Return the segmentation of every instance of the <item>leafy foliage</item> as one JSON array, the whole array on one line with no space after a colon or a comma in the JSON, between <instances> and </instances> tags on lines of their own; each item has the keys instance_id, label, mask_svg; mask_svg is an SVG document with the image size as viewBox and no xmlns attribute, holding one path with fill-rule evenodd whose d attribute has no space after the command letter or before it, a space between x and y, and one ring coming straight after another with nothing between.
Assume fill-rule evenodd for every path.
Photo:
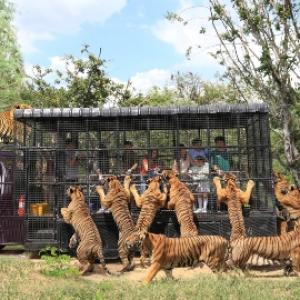
<instances>
[{"instance_id":1,"label":"leafy foliage","mask_svg":"<svg viewBox=\"0 0 300 300\"><path fill-rule=\"evenodd\" d=\"M23 70L23 65L21 56L16 40L15 32L12 24L13 18L13 12L14 12L12 4L6 0L0 0L0 110L7 107L12 105L14 103L19 102L20 98L20 92L22 85L22 80L24 75Z\"/></svg>"},{"instance_id":2,"label":"leafy foliage","mask_svg":"<svg viewBox=\"0 0 300 300\"><path fill-rule=\"evenodd\" d=\"M120 106L154 106L187 105L200 105L218 102L239 102L239 96L235 89L230 85L222 83L212 83L202 80L198 75L191 72L184 73L178 72L172 75L171 74L172 87L166 87L162 89L155 87L145 94L138 94L120 102Z\"/></svg>"},{"instance_id":3,"label":"leafy foliage","mask_svg":"<svg viewBox=\"0 0 300 300\"><path fill-rule=\"evenodd\" d=\"M228 5L225 6L225 1L219 0L210 0L210 15L209 20L219 40L220 44L212 54L217 61L226 67L226 71L224 75L225 80L229 81L239 94L241 98L246 101L254 99L262 100L269 104L271 115L271 124L274 131L273 140L273 151L276 160L275 165L290 170L292 175L296 182L300 187L300 171L299 106L300 100L299 96L300 80L300 1L286 0L267 1L231 0L232 8L228 9ZM189 22L179 15L169 12L168 19L182 23ZM200 33L205 34L201 27ZM192 49L188 48L189 54Z\"/></svg>"},{"instance_id":4,"label":"leafy foliage","mask_svg":"<svg viewBox=\"0 0 300 300\"><path fill-rule=\"evenodd\" d=\"M125 87L123 84L115 83L108 75L105 70L105 63L107 62L100 57L101 52L97 55L91 52L86 44L81 51L82 57L77 59L72 55L68 55L63 59L64 65L64 70L60 70L44 69L39 66L34 66L34 74L28 84L28 88L23 91L23 98L31 100L33 106L40 107L101 107L105 103L110 103L113 105L130 97L129 84Z\"/></svg>"}]
</instances>

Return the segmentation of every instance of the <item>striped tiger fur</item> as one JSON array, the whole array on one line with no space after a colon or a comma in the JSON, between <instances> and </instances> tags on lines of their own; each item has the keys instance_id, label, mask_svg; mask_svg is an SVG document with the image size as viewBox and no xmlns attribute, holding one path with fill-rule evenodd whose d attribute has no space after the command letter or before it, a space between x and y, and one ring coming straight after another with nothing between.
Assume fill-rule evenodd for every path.
<instances>
[{"instance_id":1,"label":"striped tiger fur","mask_svg":"<svg viewBox=\"0 0 300 300\"><path fill-rule=\"evenodd\" d=\"M88 272L92 271L94 262L96 258L98 258L104 270L109 273L106 267L103 254L102 243L100 235L98 230L93 220L92 219L81 188L72 186L68 189L67 193L71 200L71 201L67 208L62 208L61 213L65 222L72 225L74 229L80 240L79 245L76 252L77 253L77 257L81 265L80 268L82 276Z\"/></svg>"},{"instance_id":2,"label":"striped tiger fur","mask_svg":"<svg viewBox=\"0 0 300 300\"><path fill-rule=\"evenodd\" d=\"M248 204L251 196L252 191L255 185L255 183L251 180L248 181L246 190L245 192L239 189L236 184L236 176L230 173L227 173L224 179L226 184L225 189L221 187L220 177L216 177L212 180L216 188L217 197L217 201L226 203L228 208L228 212L231 228L230 243L240 238L246 237L246 231L243 214L242 213L242 204ZM262 257L258 255L251 255L248 260L246 264L247 267L268 266L268 267L283 266L279 261L273 261Z\"/></svg>"},{"instance_id":3,"label":"striped tiger fur","mask_svg":"<svg viewBox=\"0 0 300 300\"><path fill-rule=\"evenodd\" d=\"M175 209L177 219L180 225L180 231L181 237L196 236L199 234L197 227L194 221L193 214L193 202L195 201L194 196L187 186L187 185L180 181L177 176L177 172L173 170L164 170L161 175L169 182L170 188L169 196L170 200L167 205L167 209Z\"/></svg>"},{"instance_id":4,"label":"striped tiger fur","mask_svg":"<svg viewBox=\"0 0 300 300\"><path fill-rule=\"evenodd\" d=\"M236 182L236 177L232 174L229 173L225 175L226 188L225 186L224 190L221 186L220 178L216 177L212 180L216 188L217 198L217 202L225 202L228 208L228 213L231 226L231 231L230 240L231 242L242 237L246 237L246 231L243 214L242 213L242 204L248 203L251 195L252 190L255 185L254 181L250 180L248 182L246 191L244 192L237 187Z\"/></svg>"},{"instance_id":5,"label":"striped tiger fur","mask_svg":"<svg viewBox=\"0 0 300 300\"><path fill-rule=\"evenodd\" d=\"M164 207L166 203L167 191L161 192L160 189L161 180L161 176L156 176L148 180L148 187L141 197L133 183L130 187L130 190L135 200L137 207L141 208L138 220L136 226L137 230L144 230L148 231L148 230L152 223L154 219L159 208Z\"/></svg>"},{"instance_id":6,"label":"striped tiger fur","mask_svg":"<svg viewBox=\"0 0 300 300\"><path fill-rule=\"evenodd\" d=\"M116 176L110 176L105 180L108 184L108 192L106 196L104 192L103 186L97 186L96 191L99 195L101 203L105 208L109 208L116 223L118 227L119 231L119 236L118 245L119 255L123 265L121 272L129 271L133 269L133 259L134 253L127 250L126 243L126 239L134 230L134 224L130 214L128 204L129 206L130 196L129 185L131 180L129 176L125 176L124 183L124 188Z\"/></svg>"},{"instance_id":7,"label":"striped tiger fur","mask_svg":"<svg viewBox=\"0 0 300 300\"><path fill-rule=\"evenodd\" d=\"M274 182L275 183L274 188L275 195L277 199L287 210L291 219L296 219L300 217L300 192L297 187L294 186L289 183L284 176L279 173L274 173L275 177Z\"/></svg>"},{"instance_id":8,"label":"striped tiger fur","mask_svg":"<svg viewBox=\"0 0 300 300\"><path fill-rule=\"evenodd\" d=\"M299 221L297 221L296 227L293 231L283 234L279 236L257 237L249 237L241 238L236 240L231 243L231 258L234 264L239 267L243 269L246 267L246 264L250 257L255 254L262 257L274 260L279 260L285 262L289 262L291 255L291 251L300 246L300 230Z\"/></svg>"},{"instance_id":9,"label":"striped tiger fur","mask_svg":"<svg viewBox=\"0 0 300 300\"><path fill-rule=\"evenodd\" d=\"M15 132L17 139L19 139L21 134L20 132L21 130L21 126L19 122L18 121L14 121L14 113L16 109L26 109L31 108L31 106L26 104L21 103L23 104L15 104L10 110L6 111L0 112L0 138L9 140L13 138L14 130L15 126L16 128Z\"/></svg>"},{"instance_id":10,"label":"striped tiger fur","mask_svg":"<svg viewBox=\"0 0 300 300\"><path fill-rule=\"evenodd\" d=\"M274 188L276 199L281 203L284 208L282 211L287 210L287 214L285 220L283 221L280 220L280 235L287 233L289 228L289 224L293 226L295 222L293 220L300 218L300 193L296 186L291 185L288 181L282 174L278 173L274 173L274 184L275 182ZM291 255L292 265L293 270L296 274L300 274L300 245L291 251Z\"/></svg>"},{"instance_id":11,"label":"striped tiger fur","mask_svg":"<svg viewBox=\"0 0 300 300\"><path fill-rule=\"evenodd\" d=\"M148 232L149 229L155 217L157 212L160 208L165 206L166 202L167 194L167 189L162 193L160 190L161 176L156 176L148 180L148 187L146 191L140 196L134 184L130 185L130 191L133 196L136 203L137 207L142 207L135 227L136 232L144 231ZM141 251L141 264L143 267L145 266L146 254L143 248L138 247L139 243L138 237L136 240L137 249ZM128 237L132 239L137 236L133 233Z\"/></svg>"},{"instance_id":12,"label":"striped tiger fur","mask_svg":"<svg viewBox=\"0 0 300 300\"><path fill-rule=\"evenodd\" d=\"M143 245L152 253L151 261L151 265L145 278L143 283L150 283L160 269L165 271L167 276L172 276L172 269L176 267L187 266L194 266L197 264L204 262L214 271L226 268L226 261L228 257L228 241L224 238L220 236L198 236L179 238L169 238L164 235L144 232L140 232L140 240L143 241ZM135 246L135 242L131 245L129 240L127 243L128 247Z\"/></svg>"}]
</instances>

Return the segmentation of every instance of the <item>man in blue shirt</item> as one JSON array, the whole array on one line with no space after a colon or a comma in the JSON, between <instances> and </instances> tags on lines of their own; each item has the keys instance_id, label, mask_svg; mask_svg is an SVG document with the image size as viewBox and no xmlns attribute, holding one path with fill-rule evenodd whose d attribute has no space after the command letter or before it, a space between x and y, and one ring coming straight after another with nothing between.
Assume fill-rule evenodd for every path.
<instances>
[{"instance_id":1,"label":"man in blue shirt","mask_svg":"<svg viewBox=\"0 0 300 300\"><path fill-rule=\"evenodd\" d=\"M231 159L230 155L227 150L225 140L226 139L222 136L217 136L215 139L215 143L216 149L211 152L211 161L212 169L219 172L219 175L224 175L224 172L228 172L230 170L231 166Z\"/></svg>"},{"instance_id":2,"label":"man in blue shirt","mask_svg":"<svg viewBox=\"0 0 300 300\"><path fill-rule=\"evenodd\" d=\"M208 149L206 149L202 147L202 143L201 139L197 138L196 138L192 140L191 143L192 148L190 150L189 148L188 154L190 158L191 165L194 165L194 160L195 162L196 157L200 156L205 157L208 161L209 159L209 154Z\"/></svg>"}]
</instances>

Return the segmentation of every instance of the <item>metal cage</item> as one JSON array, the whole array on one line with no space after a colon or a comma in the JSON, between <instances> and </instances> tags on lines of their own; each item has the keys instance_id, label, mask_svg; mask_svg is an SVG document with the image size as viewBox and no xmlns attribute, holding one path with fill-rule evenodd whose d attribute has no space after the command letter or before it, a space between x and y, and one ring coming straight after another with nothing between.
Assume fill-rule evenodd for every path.
<instances>
[{"instance_id":1,"label":"metal cage","mask_svg":"<svg viewBox=\"0 0 300 300\"><path fill-rule=\"evenodd\" d=\"M16 187L14 183L15 181L15 154L13 150L3 150L3 148L0 152L0 249L4 246L9 243L23 243L24 237L24 216L19 216L18 211L18 198L17 200L14 194L14 191Z\"/></svg>"},{"instance_id":2,"label":"metal cage","mask_svg":"<svg viewBox=\"0 0 300 300\"><path fill-rule=\"evenodd\" d=\"M94 108L65 108L16 110L15 117L22 125L22 137L16 148L17 157L16 200L20 194L26 194L26 244L29 249L38 248L52 243L66 249L68 239L72 231L61 219L60 208L66 206L68 202L65 192L68 186L78 184L85 188L85 195L95 221L103 237L107 256L116 254L118 232L110 213L101 210L99 200L94 190L94 185L98 182L97 169L103 174L114 174L122 176L130 166L128 161L133 157L139 166L133 173L135 182L140 189L144 188L140 170L142 158L150 156L153 148L158 150L157 163L161 169L170 168L175 162L179 165L180 148L191 149L192 139L200 139L209 156L216 149L214 140L218 135L225 138L227 151L230 156L230 171L235 172L242 189L250 178L257 182L250 201L250 215L246 217L248 235L272 235L276 233L275 201L272 186L272 163L271 159L268 108L263 104L233 105L222 104L193 107L142 107L102 109ZM217 208L216 197L212 184L212 179L215 174L210 167L209 182L210 186L208 212L195 214L195 220L202 234L220 234L228 237L230 231L230 225L225 207ZM174 211L160 210L151 229L154 232L163 232L170 236L178 236L179 230ZM182 180L187 182L198 198L192 179L182 174ZM77 164L73 169L67 165L70 157L76 157ZM131 210L134 219L138 218L138 210L132 202ZM128 140L133 154L126 158Z\"/></svg>"}]
</instances>

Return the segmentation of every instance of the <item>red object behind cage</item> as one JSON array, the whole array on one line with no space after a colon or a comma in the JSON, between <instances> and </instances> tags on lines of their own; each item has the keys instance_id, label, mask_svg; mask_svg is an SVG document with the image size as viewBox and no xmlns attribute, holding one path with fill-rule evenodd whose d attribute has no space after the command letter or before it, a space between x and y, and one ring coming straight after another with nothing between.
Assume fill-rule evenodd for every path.
<instances>
[{"instance_id":1,"label":"red object behind cage","mask_svg":"<svg viewBox=\"0 0 300 300\"><path fill-rule=\"evenodd\" d=\"M18 206L18 210L17 212L19 217L24 217L25 215L25 195L23 194L22 193L19 197L18 204L19 202Z\"/></svg>"}]
</instances>

